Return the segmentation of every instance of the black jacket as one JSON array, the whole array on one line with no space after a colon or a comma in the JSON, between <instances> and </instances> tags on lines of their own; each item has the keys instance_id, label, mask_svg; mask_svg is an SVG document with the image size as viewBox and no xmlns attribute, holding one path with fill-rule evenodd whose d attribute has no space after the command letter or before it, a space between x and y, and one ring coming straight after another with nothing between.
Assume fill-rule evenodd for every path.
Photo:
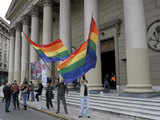
<instances>
[{"instance_id":1,"label":"black jacket","mask_svg":"<svg viewBox=\"0 0 160 120\"><path fill-rule=\"evenodd\" d=\"M59 97L64 96L65 96L65 91L68 91L66 85L63 83L59 83L56 85L57 89L57 96L61 96Z\"/></svg>"},{"instance_id":2,"label":"black jacket","mask_svg":"<svg viewBox=\"0 0 160 120\"><path fill-rule=\"evenodd\" d=\"M38 89L34 92L37 92L37 95L42 95L43 85L39 85Z\"/></svg>"},{"instance_id":3,"label":"black jacket","mask_svg":"<svg viewBox=\"0 0 160 120\"><path fill-rule=\"evenodd\" d=\"M12 92L10 87L7 85L5 87L4 85L3 91L4 95L4 99L10 99L11 97Z\"/></svg>"},{"instance_id":4,"label":"black jacket","mask_svg":"<svg viewBox=\"0 0 160 120\"><path fill-rule=\"evenodd\" d=\"M46 97L49 99L53 99L54 97L53 90L52 92L53 88L51 86L47 86L46 91Z\"/></svg>"}]
</instances>

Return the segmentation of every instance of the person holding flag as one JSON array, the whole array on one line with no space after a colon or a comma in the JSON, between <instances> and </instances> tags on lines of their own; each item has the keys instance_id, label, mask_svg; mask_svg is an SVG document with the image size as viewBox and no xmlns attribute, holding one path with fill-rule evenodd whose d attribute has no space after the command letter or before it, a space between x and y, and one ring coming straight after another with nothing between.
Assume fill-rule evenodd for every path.
<instances>
[{"instance_id":1,"label":"person holding flag","mask_svg":"<svg viewBox=\"0 0 160 120\"><path fill-rule=\"evenodd\" d=\"M80 113L79 118L82 118L83 116L84 106L85 101L86 103L86 114L89 119L90 117L89 104L89 100L88 95L89 93L87 84L88 82L85 76L85 74L83 74L81 78L81 82L80 80L81 84L80 91L80 98L81 96L80 101Z\"/></svg>"}]
</instances>

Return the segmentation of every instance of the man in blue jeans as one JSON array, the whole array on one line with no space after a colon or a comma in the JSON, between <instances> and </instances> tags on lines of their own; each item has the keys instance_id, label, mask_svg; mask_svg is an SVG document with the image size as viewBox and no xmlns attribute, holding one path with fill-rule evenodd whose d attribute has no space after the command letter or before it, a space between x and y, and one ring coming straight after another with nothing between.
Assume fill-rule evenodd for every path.
<instances>
[{"instance_id":1,"label":"man in blue jeans","mask_svg":"<svg viewBox=\"0 0 160 120\"><path fill-rule=\"evenodd\" d=\"M80 101L80 113L79 118L82 118L83 116L84 106L85 101L86 103L86 114L88 118L90 118L89 103L88 92L88 88L87 84L88 82L85 77L85 75L83 75L80 82L81 82L80 95L81 96Z\"/></svg>"}]
</instances>

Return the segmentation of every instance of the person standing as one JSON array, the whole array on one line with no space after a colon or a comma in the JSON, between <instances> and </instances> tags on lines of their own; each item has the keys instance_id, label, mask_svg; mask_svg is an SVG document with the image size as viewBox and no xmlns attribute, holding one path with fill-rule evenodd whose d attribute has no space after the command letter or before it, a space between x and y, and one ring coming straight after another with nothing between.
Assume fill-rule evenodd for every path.
<instances>
[{"instance_id":1,"label":"person standing","mask_svg":"<svg viewBox=\"0 0 160 120\"><path fill-rule=\"evenodd\" d=\"M4 86L3 91L5 104L5 112L9 112L9 108L11 99L11 95L12 91L11 91L9 83L8 84Z\"/></svg>"},{"instance_id":2,"label":"person standing","mask_svg":"<svg viewBox=\"0 0 160 120\"><path fill-rule=\"evenodd\" d=\"M50 109L49 105L50 106L51 106L52 109L53 107L52 100L54 97L54 96L51 85L49 84L51 83L47 83L46 94L46 105L47 109Z\"/></svg>"},{"instance_id":3,"label":"person standing","mask_svg":"<svg viewBox=\"0 0 160 120\"><path fill-rule=\"evenodd\" d=\"M57 110L56 114L58 114L60 111L60 103L61 99L64 107L64 109L66 114L68 114L66 101L65 98L65 92L67 91L68 94L68 90L65 84L64 85L64 80L62 79L60 79L60 82L58 77L58 82L56 86L57 88L57 102L58 106L57 104Z\"/></svg>"},{"instance_id":4,"label":"person standing","mask_svg":"<svg viewBox=\"0 0 160 120\"><path fill-rule=\"evenodd\" d=\"M31 102L34 102L34 86L32 82L33 81L30 81L29 88L30 93L31 97Z\"/></svg>"},{"instance_id":5,"label":"person standing","mask_svg":"<svg viewBox=\"0 0 160 120\"><path fill-rule=\"evenodd\" d=\"M86 103L86 114L88 118L90 118L89 103L88 92L88 88L87 84L88 82L86 78L85 79L85 75L82 75L81 81L80 94L80 98L81 96L80 101L80 113L79 118L82 118L83 116L84 106L85 101Z\"/></svg>"},{"instance_id":6,"label":"person standing","mask_svg":"<svg viewBox=\"0 0 160 120\"><path fill-rule=\"evenodd\" d=\"M27 110L27 100L28 96L29 86L27 82L28 81L24 81L23 86L21 89L22 93L22 95L24 106L24 110Z\"/></svg>"},{"instance_id":7,"label":"person standing","mask_svg":"<svg viewBox=\"0 0 160 120\"><path fill-rule=\"evenodd\" d=\"M42 83L39 83L38 88L35 92L37 92L36 95L37 102L38 104L38 108L41 109L42 109L42 103L40 102L42 102L41 98L43 87Z\"/></svg>"},{"instance_id":8,"label":"person standing","mask_svg":"<svg viewBox=\"0 0 160 120\"><path fill-rule=\"evenodd\" d=\"M18 100L19 92L19 87L16 81L15 80L11 86L12 94L13 101L14 109L15 111L17 107L19 109L20 109L19 104L19 98Z\"/></svg>"}]
</instances>

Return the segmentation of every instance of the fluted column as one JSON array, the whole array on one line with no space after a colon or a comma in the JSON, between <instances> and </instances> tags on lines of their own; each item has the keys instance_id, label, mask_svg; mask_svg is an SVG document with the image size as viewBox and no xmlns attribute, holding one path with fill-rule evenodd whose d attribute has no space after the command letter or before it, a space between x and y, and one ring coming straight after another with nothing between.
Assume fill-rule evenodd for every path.
<instances>
[{"instance_id":1,"label":"fluted column","mask_svg":"<svg viewBox=\"0 0 160 120\"><path fill-rule=\"evenodd\" d=\"M52 32L53 34L52 29L53 25L51 24L53 24L52 11L52 0L43 0L43 44L47 44L51 42L52 40ZM47 71L46 74L47 72L47 77L51 77L51 68L52 68L50 63L48 64L50 69L47 68L49 67L46 67Z\"/></svg>"},{"instance_id":2,"label":"fluted column","mask_svg":"<svg viewBox=\"0 0 160 120\"><path fill-rule=\"evenodd\" d=\"M148 51L147 47L146 38L146 33L145 22L144 11L143 0L125 0L123 1L124 7L125 27L125 36L127 43L127 76L128 78L127 83L128 81L126 92L131 93L148 93L153 92L151 82L149 63Z\"/></svg>"},{"instance_id":3,"label":"fluted column","mask_svg":"<svg viewBox=\"0 0 160 120\"><path fill-rule=\"evenodd\" d=\"M84 40L87 40L88 38L89 31L91 22L92 14L96 22L98 28L99 23L98 22L98 0L84 0ZM96 67L97 68L93 69L86 74L86 76L88 80L89 84L88 83L90 90L101 89L102 89L102 82L101 78L102 80L101 73L101 62L100 57L101 59L100 54L101 56L100 51L100 40L98 39L96 54L97 54L97 62Z\"/></svg>"},{"instance_id":4,"label":"fluted column","mask_svg":"<svg viewBox=\"0 0 160 120\"><path fill-rule=\"evenodd\" d=\"M18 82L22 81L21 80L21 48L20 50L21 44L21 28L20 24L17 24L16 29L16 33L15 38L16 36L15 45L15 59L14 63L15 61L14 66L14 80L16 80Z\"/></svg>"},{"instance_id":5,"label":"fluted column","mask_svg":"<svg viewBox=\"0 0 160 120\"><path fill-rule=\"evenodd\" d=\"M21 66L21 80L24 81L25 77L28 81L29 79L29 73L28 75L29 69L28 71L29 67L29 53L28 55L29 51L29 44L27 40L23 34L22 35L22 51ZM23 22L23 29L22 27L23 32L27 34L28 36L29 34L29 16L25 16Z\"/></svg>"},{"instance_id":6,"label":"fluted column","mask_svg":"<svg viewBox=\"0 0 160 120\"><path fill-rule=\"evenodd\" d=\"M15 56L14 52L15 54L14 48L15 50L15 43L14 45L15 41L15 31L14 30L10 30L10 34L9 47L9 67L8 78L8 82L11 82L13 80L14 76L14 54Z\"/></svg>"},{"instance_id":7,"label":"fluted column","mask_svg":"<svg viewBox=\"0 0 160 120\"><path fill-rule=\"evenodd\" d=\"M63 42L64 44L71 53L72 40L71 31L71 5L70 7L71 1L69 0L60 0L60 21L59 25L60 29L59 28L60 32L60 38ZM71 87L73 86L68 86Z\"/></svg>"},{"instance_id":8,"label":"fluted column","mask_svg":"<svg viewBox=\"0 0 160 120\"><path fill-rule=\"evenodd\" d=\"M35 42L36 43L38 43L39 37L39 24L40 26L39 21L39 10L36 6L31 12L31 40ZM32 46L30 44L30 63L32 63L38 60L38 56L36 52Z\"/></svg>"},{"instance_id":9,"label":"fluted column","mask_svg":"<svg viewBox=\"0 0 160 120\"><path fill-rule=\"evenodd\" d=\"M71 29L71 13L70 0L60 0L60 25L59 23L60 27L60 38L63 42L66 47L71 51L72 42Z\"/></svg>"}]
</instances>

